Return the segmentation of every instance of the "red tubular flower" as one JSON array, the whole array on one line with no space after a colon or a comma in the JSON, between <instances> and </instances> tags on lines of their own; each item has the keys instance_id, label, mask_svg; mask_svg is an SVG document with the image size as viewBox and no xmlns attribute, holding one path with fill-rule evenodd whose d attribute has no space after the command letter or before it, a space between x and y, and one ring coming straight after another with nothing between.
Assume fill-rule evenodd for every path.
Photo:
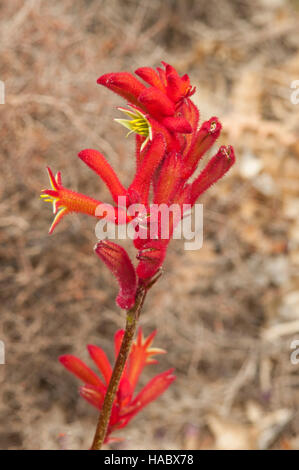
<instances>
[{"instance_id":1,"label":"red tubular flower","mask_svg":"<svg viewBox=\"0 0 299 470\"><path fill-rule=\"evenodd\" d=\"M187 178L192 175L196 168L200 160L207 151L215 143L219 136L221 131L222 127L217 117L211 117L208 121L204 122L195 137L193 144L190 149L184 160L184 177Z\"/></svg>"},{"instance_id":2,"label":"red tubular flower","mask_svg":"<svg viewBox=\"0 0 299 470\"><path fill-rule=\"evenodd\" d=\"M116 278L119 284L119 293L116 299L117 304L122 308L128 309L134 305L137 286L136 272L126 251L121 247L113 242L104 240L96 244L95 248L95 252L111 271Z\"/></svg>"},{"instance_id":3,"label":"red tubular flower","mask_svg":"<svg viewBox=\"0 0 299 470\"><path fill-rule=\"evenodd\" d=\"M105 439L105 444L116 439L110 437L111 433L126 426L129 422L141 409L164 393L170 385L175 379L172 369L159 374L149 381L147 385L134 397L134 393L140 376L143 370L147 365L156 363L158 361L152 357L166 352L162 349L150 347L157 332L155 331L146 338L143 337L142 330L140 327L137 337L132 346L122 377L113 406L107 433ZM64 355L59 358L60 362L71 372L83 381L84 385L80 389L80 395L89 403L101 411L108 385L107 380L111 373L111 366L104 351L96 345L89 345L88 350L91 357L104 379L106 384L103 384L102 380L79 359L71 355ZM119 330L115 336L115 348L117 356L124 331Z\"/></svg>"},{"instance_id":4,"label":"red tubular flower","mask_svg":"<svg viewBox=\"0 0 299 470\"><path fill-rule=\"evenodd\" d=\"M183 182L181 176L183 169L183 164L182 155L174 151L170 152L164 160L162 168L160 170L157 183L155 188L154 197L154 204L172 204L174 198Z\"/></svg>"},{"instance_id":5,"label":"red tubular flower","mask_svg":"<svg viewBox=\"0 0 299 470\"><path fill-rule=\"evenodd\" d=\"M127 191L120 182L116 174L110 165L102 154L96 150L91 149L87 149L82 151L78 154L79 158L83 161L94 171L98 174L105 183L109 189L113 198L116 203L118 202L118 196L127 196Z\"/></svg>"},{"instance_id":6,"label":"red tubular flower","mask_svg":"<svg viewBox=\"0 0 299 470\"><path fill-rule=\"evenodd\" d=\"M213 156L204 169L191 185L190 188L190 203L193 205L201 194L206 191L209 187L222 177L231 167L235 162L235 156L233 148L234 147L228 146L229 147L221 146L218 151L216 155Z\"/></svg>"},{"instance_id":7,"label":"red tubular flower","mask_svg":"<svg viewBox=\"0 0 299 470\"><path fill-rule=\"evenodd\" d=\"M55 217L53 222L48 232L51 234L59 222L66 214L74 212L84 213L89 215L94 216L98 206L103 204L103 203L80 193L64 188L61 181L61 174L59 171L55 177L50 168L47 168L52 189L48 190L42 190L42 194L41 197L47 202L51 202L53 205L53 210Z\"/></svg>"},{"instance_id":8,"label":"red tubular flower","mask_svg":"<svg viewBox=\"0 0 299 470\"><path fill-rule=\"evenodd\" d=\"M138 81L132 74L125 72L121 72L117 73L109 73L101 76L96 82L108 88L117 94L118 94L124 98L129 102L140 106L140 103L138 99L140 95L146 88L143 84Z\"/></svg>"},{"instance_id":9,"label":"red tubular flower","mask_svg":"<svg viewBox=\"0 0 299 470\"><path fill-rule=\"evenodd\" d=\"M162 159L164 155L166 147L164 138L162 134L157 134L154 138L151 144L143 158L142 162L140 164L133 181L128 189L128 193L135 193L139 195L139 200L133 202L140 202L144 204L148 204L148 197L150 186L152 179L154 173Z\"/></svg>"}]
</instances>

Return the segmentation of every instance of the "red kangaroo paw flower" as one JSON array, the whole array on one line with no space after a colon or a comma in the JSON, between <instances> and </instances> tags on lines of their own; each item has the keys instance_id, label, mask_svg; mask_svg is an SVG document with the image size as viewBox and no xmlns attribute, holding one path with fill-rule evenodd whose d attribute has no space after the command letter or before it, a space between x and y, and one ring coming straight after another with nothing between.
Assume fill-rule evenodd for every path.
<instances>
[{"instance_id":1,"label":"red kangaroo paw flower","mask_svg":"<svg viewBox=\"0 0 299 470\"><path fill-rule=\"evenodd\" d=\"M122 185L114 171L101 153L91 149L84 150L78 155L88 166L98 174L108 187L117 206L114 207L63 187L60 172L54 177L52 171L48 169L52 189L43 190L42 198L53 203L55 218L50 233L66 213L77 212L108 219L116 224L126 224L133 221L129 226L135 247L138 251L138 265L135 269L126 251L115 243L105 240L96 244L95 252L111 271L120 285L116 301L121 308L129 309L135 304L138 285L149 289L159 275L174 228L183 215L182 208L187 213L189 204L194 204L199 196L228 171L235 161L234 148L222 146L192 183L187 183L205 152L211 147L220 134L221 126L217 118L211 118L198 129L199 111L190 98L195 91L187 74L180 76L174 67L162 62L164 69L145 67L137 69L136 74L149 85L140 82L135 76L126 72L105 74L99 78L98 82L127 100L128 106L119 109L126 114L126 118L116 120L130 131L136 133L136 171L128 190ZM154 356L166 352L152 346L156 331L144 339L141 328L129 353L114 400L104 442L112 441L111 433L126 426L135 414L165 391L175 378L170 370L156 376L136 395L136 389L141 373L146 366L157 362ZM101 411L112 374L112 368L104 351L96 345L88 345L88 351L104 381L79 359L71 355L60 356L61 363L85 384L80 390L81 397ZM121 330L116 333L114 341L115 355L119 354L125 331ZM132 203L140 203L137 214L131 214ZM149 197L152 193L154 205L150 205ZM141 206L146 209L143 214Z\"/></svg>"},{"instance_id":2,"label":"red kangaroo paw flower","mask_svg":"<svg viewBox=\"0 0 299 470\"><path fill-rule=\"evenodd\" d=\"M71 190L64 188L61 183L61 175L59 171L55 177L50 168L47 168L52 189L46 190L42 190L41 198L46 202L51 202L53 205L53 210L55 217L49 231L50 235L52 233L59 222L65 215L74 212L82 213L96 217L96 209L103 204L102 202Z\"/></svg>"},{"instance_id":3,"label":"red kangaroo paw flower","mask_svg":"<svg viewBox=\"0 0 299 470\"><path fill-rule=\"evenodd\" d=\"M166 92L166 88L160 76L153 68L149 67L141 67L143 68L138 68L135 72L135 74L139 76L141 78L147 83L152 86L155 87L165 93Z\"/></svg>"},{"instance_id":4,"label":"red kangaroo paw flower","mask_svg":"<svg viewBox=\"0 0 299 470\"><path fill-rule=\"evenodd\" d=\"M140 94L139 99L140 103L145 107L149 114L158 119L164 116L172 116L175 112L175 107L172 101L160 90L154 87L147 88Z\"/></svg>"},{"instance_id":5,"label":"red kangaroo paw flower","mask_svg":"<svg viewBox=\"0 0 299 470\"><path fill-rule=\"evenodd\" d=\"M113 242L104 240L96 244L95 251L96 253L102 260L114 275L119 283L119 293L116 299L117 304L124 309L129 309L134 305L137 286L136 272L126 251L121 247Z\"/></svg>"},{"instance_id":6,"label":"red kangaroo paw flower","mask_svg":"<svg viewBox=\"0 0 299 470\"><path fill-rule=\"evenodd\" d=\"M130 103L135 104L140 106L139 97L142 92L146 89L145 85L140 82L136 77L130 73L126 72L120 72L118 73L109 73L105 74L98 78L97 83L102 85L108 88L125 99Z\"/></svg>"},{"instance_id":7,"label":"red kangaroo paw flower","mask_svg":"<svg viewBox=\"0 0 299 470\"><path fill-rule=\"evenodd\" d=\"M217 117L213 117L207 121L203 123L197 134L193 144L190 149L184 160L185 167L184 172L184 177L187 178L192 175L196 168L199 162L202 157L207 151L215 143L219 136L221 131L222 127Z\"/></svg>"},{"instance_id":8,"label":"red kangaroo paw flower","mask_svg":"<svg viewBox=\"0 0 299 470\"><path fill-rule=\"evenodd\" d=\"M87 348L90 355L90 356L98 368L102 375L107 385L108 385L111 377L112 371L112 369L109 361L104 351L99 347L95 345L88 345Z\"/></svg>"},{"instance_id":9,"label":"red kangaroo paw flower","mask_svg":"<svg viewBox=\"0 0 299 470\"><path fill-rule=\"evenodd\" d=\"M200 174L190 186L190 201L192 205L195 203L199 196L224 175L231 167L235 162L235 156L233 148L234 147L228 146L229 147L221 146L218 151L216 155L214 155Z\"/></svg>"},{"instance_id":10,"label":"red kangaroo paw flower","mask_svg":"<svg viewBox=\"0 0 299 470\"><path fill-rule=\"evenodd\" d=\"M144 387L138 395L134 399L134 393L138 384L139 378L145 366L157 363L157 360L152 357L158 354L164 354L165 350L158 348L153 348L152 344L156 334L155 330L145 339L142 333L142 329L139 328L136 340L133 343L117 392L113 405L107 432L105 439L105 443L118 440L120 439L110 437L111 433L118 429L124 428L134 416L137 413L145 406L157 398L165 391L175 378L170 370L157 375ZM79 391L81 396L90 404L99 410L103 409L102 408L108 385L108 378L111 372L111 367L104 352L98 347L93 345L87 347L92 358L99 368L101 373L107 380L105 386L101 381L81 360L73 356L67 355L60 358L61 363L72 373L85 382L84 386L80 387ZM124 330L118 330L115 335L115 352L117 357L124 334Z\"/></svg>"},{"instance_id":11,"label":"red kangaroo paw flower","mask_svg":"<svg viewBox=\"0 0 299 470\"><path fill-rule=\"evenodd\" d=\"M162 134L157 134L154 138L144 157L142 162L139 167L132 183L128 189L128 193L134 192L140 195L140 202L145 204L148 202L148 198L149 190L152 178L155 171L162 159L164 155L166 148L165 140Z\"/></svg>"},{"instance_id":12,"label":"red kangaroo paw flower","mask_svg":"<svg viewBox=\"0 0 299 470\"><path fill-rule=\"evenodd\" d=\"M108 187L115 202L118 203L118 196L126 196L127 192L126 190L120 182L116 174L110 165L102 154L96 150L91 149L87 149L82 151L78 154L79 158L88 165L91 169L97 173Z\"/></svg>"}]
</instances>

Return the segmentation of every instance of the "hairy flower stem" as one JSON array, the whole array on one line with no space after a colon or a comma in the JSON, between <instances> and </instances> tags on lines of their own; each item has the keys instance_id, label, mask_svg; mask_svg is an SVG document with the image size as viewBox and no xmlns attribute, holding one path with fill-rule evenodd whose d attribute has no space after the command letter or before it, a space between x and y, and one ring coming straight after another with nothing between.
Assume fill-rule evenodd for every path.
<instances>
[{"instance_id":1,"label":"hairy flower stem","mask_svg":"<svg viewBox=\"0 0 299 470\"><path fill-rule=\"evenodd\" d=\"M141 285L138 289L136 296L136 301L133 307L127 311L126 324L125 332L117 359L115 363L100 415L98 421L96 430L91 450L100 450L105 439L113 404L118 388L119 384L131 347L136 330L139 316L144 302L148 287Z\"/></svg>"}]
</instances>

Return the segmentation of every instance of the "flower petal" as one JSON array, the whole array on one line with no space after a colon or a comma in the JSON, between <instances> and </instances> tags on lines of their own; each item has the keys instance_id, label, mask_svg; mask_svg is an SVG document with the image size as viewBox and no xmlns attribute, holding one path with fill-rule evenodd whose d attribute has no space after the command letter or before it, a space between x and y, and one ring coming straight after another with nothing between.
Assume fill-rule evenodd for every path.
<instances>
[{"instance_id":1,"label":"flower petal","mask_svg":"<svg viewBox=\"0 0 299 470\"><path fill-rule=\"evenodd\" d=\"M142 332L142 328L140 327L137 334L137 338L134 342L131 349L127 364L127 370L126 375L131 385L133 392L137 385L140 375L147 364L156 363L157 361L153 359L153 356L157 354L162 354L166 352L162 349L156 348L152 348L150 347L152 343L157 332L156 330L151 333L148 338L144 338Z\"/></svg>"},{"instance_id":2,"label":"flower petal","mask_svg":"<svg viewBox=\"0 0 299 470\"><path fill-rule=\"evenodd\" d=\"M79 391L80 395L89 403L93 406L100 410L102 409L103 404L105 396L106 390L100 388L95 386L89 385L85 385L81 387L80 386Z\"/></svg>"},{"instance_id":3,"label":"flower petal","mask_svg":"<svg viewBox=\"0 0 299 470\"><path fill-rule=\"evenodd\" d=\"M154 138L147 151L137 171L134 179L132 183L128 189L128 192L138 193L140 196L140 202L146 204L148 201L148 197L150 186L152 179L154 173L162 159L164 155L166 148L165 140L162 134L157 134Z\"/></svg>"},{"instance_id":4,"label":"flower petal","mask_svg":"<svg viewBox=\"0 0 299 470\"><path fill-rule=\"evenodd\" d=\"M159 374L149 381L147 385L143 388L133 401L130 407L130 411L125 415L130 417L130 420L136 414L143 408L151 402L158 398L162 393L164 393L171 384L176 378L173 374L174 369L170 369L160 374Z\"/></svg>"},{"instance_id":5,"label":"flower petal","mask_svg":"<svg viewBox=\"0 0 299 470\"><path fill-rule=\"evenodd\" d=\"M89 367L87 367L85 363L75 356L71 355L63 355L59 357L59 361L63 364L63 366L75 375L81 380L87 384L97 386L102 389L104 386L103 382L100 379Z\"/></svg>"},{"instance_id":6,"label":"flower petal","mask_svg":"<svg viewBox=\"0 0 299 470\"><path fill-rule=\"evenodd\" d=\"M107 385L108 385L111 377L112 371L112 369L109 361L105 352L99 347L95 345L88 345L87 348L90 355L100 371Z\"/></svg>"}]
</instances>

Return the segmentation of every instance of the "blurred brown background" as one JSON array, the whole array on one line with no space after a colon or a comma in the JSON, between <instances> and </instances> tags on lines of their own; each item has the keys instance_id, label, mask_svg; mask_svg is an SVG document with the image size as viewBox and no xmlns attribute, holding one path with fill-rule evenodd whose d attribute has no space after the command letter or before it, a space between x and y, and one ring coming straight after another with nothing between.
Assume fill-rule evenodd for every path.
<instances>
[{"instance_id":1,"label":"blurred brown background","mask_svg":"<svg viewBox=\"0 0 299 470\"><path fill-rule=\"evenodd\" d=\"M133 71L141 65L158 66L161 59L170 62L181 73L188 73L197 89L195 97L203 120L217 114L225 127L220 142L235 145L238 162L231 172L202 198L204 206L204 245L200 251L184 251L182 240L171 243L162 280L151 290L141 321L146 335L158 327L156 345L169 350L157 366L149 367L142 376L143 384L157 372L175 366L177 380L166 393L137 416L125 433L127 440L120 446L131 449L299 448L299 366L290 362L291 342L299 337L299 188L299 105L290 103L291 82L299 79L299 2L283 0L208 0L74 0L11 0L0 3L0 79L6 83L6 103L0 105L1 138L0 207L1 312L0 337L6 348L6 365L0 365L0 449L89 448L98 413L77 395L78 381L65 371L56 359L62 353L72 353L88 361L85 345L92 342L103 347L112 359L112 339L115 331L124 325L124 315L115 305L116 285L110 274L93 254L95 221L91 218L74 216L65 219L52 236L46 235L52 220L51 206L39 200L40 189L48 186L45 165L62 171L64 185L110 202L105 186L76 156L82 148L93 147L102 150L127 185L134 170L133 138L125 139L125 130L112 121L119 114L115 108L122 100L95 83L102 73L124 70Z\"/></svg>"}]
</instances>

